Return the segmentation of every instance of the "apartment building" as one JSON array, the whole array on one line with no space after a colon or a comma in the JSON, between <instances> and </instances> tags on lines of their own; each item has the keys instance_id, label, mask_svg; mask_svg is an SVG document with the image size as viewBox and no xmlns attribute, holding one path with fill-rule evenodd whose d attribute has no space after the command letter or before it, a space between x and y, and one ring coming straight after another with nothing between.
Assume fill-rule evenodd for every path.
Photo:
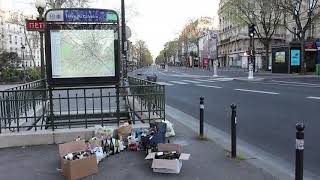
<instances>
[{"instance_id":1,"label":"apartment building","mask_svg":"<svg viewBox=\"0 0 320 180\"><path fill-rule=\"evenodd\" d=\"M311 72L315 71L315 66L316 64L320 64L320 17L319 17L313 21L310 25L306 32L305 39L306 37L305 46L305 62L304 66L305 66L307 71L311 71ZM287 24L288 22L288 27L291 28L292 33L288 29L287 34L288 43L289 42L295 42L297 39L296 35L292 32L296 32L297 30L296 23L292 15L287 15L286 18ZM301 22L303 28L305 26L307 21L307 17L308 7L310 7L310 2L313 2L311 1L305 1L307 0L303 1L302 0L301 11L302 14L300 19L302 20ZM320 12L320 8L317 8L315 12L312 14L316 14ZM318 7L320 4L320 2L318 2Z\"/></svg>"},{"instance_id":2,"label":"apartment building","mask_svg":"<svg viewBox=\"0 0 320 180\"><path fill-rule=\"evenodd\" d=\"M217 60L217 51L218 35L218 31L216 30L209 30L204 37L200 39L199 44L199 50L200 48L199 54L201 61L201 65L204 66L211 66L213 65L213 61Z\"/></svg>"},{"instance_id":3,"label":"apartment building","mask_svg":"<svg viewBox=\"0 0 320 180\"><path fill-rule=\"evenodd\" d=\"M17 12L0 10L0 49L9 52L13 52L17 53L20 58L21 56L22 62L22 66L27 67L40 66L40 41L39 32L25 31L25 18L33 18L22 14L23 13Z\"/></svg>"},{"instance_id":4,"label":"apartment building","mask_svg":"<svg viewBox=\"0 0 320 180\"><path fill-rule=\"evenodd\" d=\"M238 22L232 18L234 16L230 13L237 13L235 12L228 12L228 6L231 0L221 0L219 4L219 8L218 12L219 18L219 23L218 46L218 58L220 66L246 68L248 67L248 56L244 53L249 50L250 40L248 33L248 25L244 25ZM271 68L271 56L269 53L269 60L266 55L265 49L263 45L256 36L254 40L256 54L255 59L255 66L259 69L263 69L267 70ZM277 29L270 44L284 44L286 37L286 31L283 29ZM271 53L271 47L269 51Z\"/></svg>"}]
</instances>

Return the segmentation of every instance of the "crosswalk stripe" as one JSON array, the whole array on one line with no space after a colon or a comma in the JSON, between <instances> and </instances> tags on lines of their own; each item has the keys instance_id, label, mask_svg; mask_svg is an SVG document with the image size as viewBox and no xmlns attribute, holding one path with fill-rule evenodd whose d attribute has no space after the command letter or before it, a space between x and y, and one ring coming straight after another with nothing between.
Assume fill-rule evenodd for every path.
<instances>
[{"instance_id":1,"label":"crosswalk stripe","mask_svg":"<svg viewBox=\"0 0 320 180\"><path fill-rule=\"evenodd\" d=\"M220 81L231 81L235 79L233 78L217 78L213 80Z\"/></svg>"},{"instance_id":2,"label":"crosswalk stripe","mask_svg":"<svg viewBox=\"0 0 320 180\"><path fill-rule=\"evenodd\" d=\"M320 97L319 97L310 96L305 98L310 99L320 100Z\"/></svg>"},{"instance_id":3,"label":"crosswalk stripe","mask_svg":"<svg viewBox=\"0 0 320 180\"><path fill-rule=\"evenodd\" d=\"M275 92L261 91L257 90L243 89L233 89L237 91L251 92L256 93L269 94L273 95L277 95L280 94Z\"/></svg>"},{"instance_id":4,"label":"crosswalk stripe","mask_svg":"<svg viewBox=\"0 0 320 180\"><path fill-rule=\"evenodd\" d=\"M182 85L186 85L190 83L188 83L177 81L171 81L169 82Z\"/></svg>"},{"instance_id":5,"label":"crosswalk stripe","mask_svg":"<svg viewBox=\"0 0 320 180\"><path fill-rule=\"evenodd\" d=\"M199 79L195 79L196 81L209 82L215 82L215 80L207 80Z\"/></svg>"},{"instance_id":6,"label":"crosswalk stripe","mask_svg":"<svg viewBox=\"0 0 320 180\"><path fill-rule=\"evenodd\" d=\"M198 81L187 80L181 80L183 81L197 84L202 83Z\"/></svg>"},{"instance_id":7,"label":"crosswalk stripe","mask_svg":"<svg viewBox=\"0 0 320 180\"><path fill-rule=\"evenodd\" d=\"M202 87L215 88L220 89L223 87L217 86L212 86L208 85L196 84L196 86Z\"/></svg>"},{"instance_id":8,"label":"crosswalk stripe","mask_svg":"<svg viewBox=\"0 0 320 180\"><path fill-rule=\"evenodd\" d=\"M157 82L157 84L162 85L171 86L175 84L172 84L164 82Z\"/></svg>"}]
</instances>

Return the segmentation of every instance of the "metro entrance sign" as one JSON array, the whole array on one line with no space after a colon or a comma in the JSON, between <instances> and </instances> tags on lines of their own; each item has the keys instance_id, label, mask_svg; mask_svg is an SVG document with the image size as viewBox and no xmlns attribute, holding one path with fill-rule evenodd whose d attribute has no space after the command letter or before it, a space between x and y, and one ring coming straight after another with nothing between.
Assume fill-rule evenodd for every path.
<instances>
[{"instance_id":1,"label":"metro entrance sign","mask_svg":"<svg viewBox=\"0 0 320 180\"><path fill-rule=\"evenodd\" d=\"M56 10L48 11L46 15L46 21L49 22L82 22L103 23L117 23L118 21L118 17L116 13L114 11L101 9L67 9L61 10L63 9L58 9Z\"/></svg>"},{"instance_id":2,"label":"metro entrance sign","mask_svg":"<svg viewBox=\"0 0 320 180\"><path fill-rule=\"evenodd\" d=\"M26 29L29 31L44 31L45 27L45 25L44 21L38 20L26 20Z\"/></svg>"}]
</instances>

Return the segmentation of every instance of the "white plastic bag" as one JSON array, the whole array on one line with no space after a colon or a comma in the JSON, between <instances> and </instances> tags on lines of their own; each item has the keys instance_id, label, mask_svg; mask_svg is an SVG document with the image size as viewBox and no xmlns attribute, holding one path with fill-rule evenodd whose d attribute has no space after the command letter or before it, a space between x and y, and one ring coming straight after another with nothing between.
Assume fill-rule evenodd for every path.
<instances>
[{"instance_id":1,"label":"white plastic bag","mask_svg":"<svg viewBox=\"0 0 320 180\"><path fill-rule=\"evenodd\" d=\"M101 125L96 125L95 128L95 137L99 138L100 139L108 139L112 137L113 135L113 130L106 127L102 127Z\"/></svg>"},{"instance_id":2,"label":"white plastic bag","mask_svg":"<svg viewBox=\"0 0 320 180\"><path fill-rule=\"evenodd\" d=\"M166 123L167 127L165 137L171 137L175 136L175 132L173 126L173 125L170 121L166 120L165 120L161 122Z\"/></svg>"},{"instance_id":3,"label":"white plastic bag","mask_svg":"<svg viewBox=\"0 0 320 180\"><path fill-rule=\"evenodd\" d=\"M103 159L106 157L106 154L103 153L103 151L102 147L94 147L96 148L92 149L92 152L95 153L97 161L97 164Z\"/></svg>"}]
</instances>

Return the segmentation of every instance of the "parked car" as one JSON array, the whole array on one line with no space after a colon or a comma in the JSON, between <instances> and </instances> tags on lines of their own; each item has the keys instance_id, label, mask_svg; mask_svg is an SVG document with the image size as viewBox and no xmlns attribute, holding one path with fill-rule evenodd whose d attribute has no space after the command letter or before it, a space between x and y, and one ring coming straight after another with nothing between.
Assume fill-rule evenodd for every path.
<instances>
[{"instance_id":1,"label":"parked car","mask_svg":"<svg viewBox=\"0 0 320 180\"><path fill-rule=\"evenodd\" d=\"M146 76L146 79L149 81L156 82L157 80L157 75L155 74L150 74Z\"/></svg>"}]
</instances>

